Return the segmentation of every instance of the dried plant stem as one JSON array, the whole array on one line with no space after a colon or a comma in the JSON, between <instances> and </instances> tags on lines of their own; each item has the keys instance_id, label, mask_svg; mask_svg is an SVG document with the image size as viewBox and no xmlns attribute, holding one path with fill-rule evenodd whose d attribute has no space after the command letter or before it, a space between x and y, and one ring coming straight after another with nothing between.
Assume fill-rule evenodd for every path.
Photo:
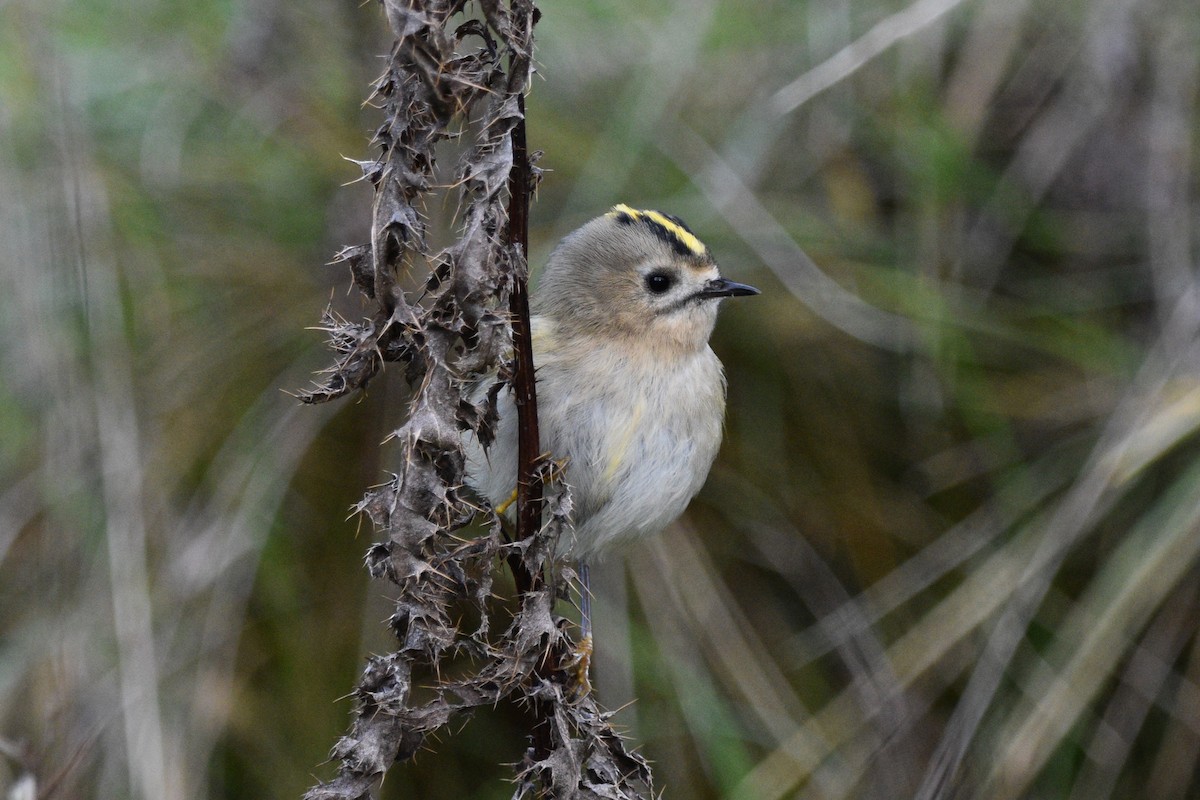
<instances>
[{"instance_id":1,"label":"dried plant stem","mask_svg":"<svg viewBox=\"0 0 1200 800\"><path fill-rule=\"evenodd\" d=\"M532 69L532 29L538 13L531 0L479 4L483 20L465 17L466 5L458 0L382 0L397 41L374 94L386 117L375 138L383 153L361 166L375 189L371 243L341 251L357 287L374 303L369 318L355 324L327 314L325 323L338 358L323 384L303 397L308 403L329 400L363 388L388 362L400 362L413 392L408 418L391 436L402 468L391 480L369 492L356 508L370 518L381 540L366 553L368 570L400 587L390 624L398 643L396 652L370 658L355 692L356 714L351 729L332 750L340 765L339 776L308 791L307 800L362 800L393 764L407 760L459 715L509 701L531 708L537 721L517 779L516 797L641 799L654 793L645 760L627 751L598 705L575 687L574 650L566 620L554 614L555 600L567 594L566 570L549 568L571 506L565 487L551 480L540 450L527 283L528 217L531 192L537 177L526 143L523 99ZM516 536L509 536L496 513L486 512L487 530L473 537L455 534L476 519L479 501L467 488L465 434L487 447L494 435L497 396L511 389L515 397L520 429ZM457 241L440 253L428 252L424 208L437 179L434 168L438 143L461 136L471 142L456 165L460 225ZM518 595L510 624L499 634L489 629L502 601L493 590L494 569L502 561L511 566ZM422 292L410 294L397 277L423 260L431 267ZM433 676L432 699L413 699L414 674ZM479 620L473 631L463 618Z\"/></svg>"},{"instance_id":2,"label":"dried plant stem","mask_svg":"<svg viewBox=\"0 0 1200 800\"><path fill-rule=\"evenodd\" d=\"M528 217L532 179L527 148L524 100L522 95L518 100L521 117L512 132L513 168L510 176L509 225L509 243L514 253L519 252L522 258L515 275L510 301L515 362L513 388L518 416L518 462L516 538L519 542L531 537L540 526L542 503L542 484L537 472L537 461L541 452L537 413L536 386L532 349L532 337L528 296ZM541 581L541 574L529 572L516 553L509 559L518 591L523 593L537 588Z\"/></svg>"}]
</instances>

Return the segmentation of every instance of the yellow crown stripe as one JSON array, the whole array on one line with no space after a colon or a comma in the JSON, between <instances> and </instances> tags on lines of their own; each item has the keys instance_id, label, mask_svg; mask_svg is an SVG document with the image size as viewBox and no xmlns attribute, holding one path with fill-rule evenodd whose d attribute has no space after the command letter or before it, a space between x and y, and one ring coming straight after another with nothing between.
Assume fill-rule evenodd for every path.
<instances>
[{"instance_id":1,"label":"yellow crown stripe","mask_svg":"<svg viewBox=\"0 0 1200 800\"><path fill-rule=\"evenodd\" d=\"M679 242L692 254L698 257L704 257L707 252L706 246L692 233L676 221L658 211L652 210L637 210L623 204L618 204L608 213L609 217L627 216L634 220L647 220L660 228L673 238Z\"/></svg>"}]
</instances>

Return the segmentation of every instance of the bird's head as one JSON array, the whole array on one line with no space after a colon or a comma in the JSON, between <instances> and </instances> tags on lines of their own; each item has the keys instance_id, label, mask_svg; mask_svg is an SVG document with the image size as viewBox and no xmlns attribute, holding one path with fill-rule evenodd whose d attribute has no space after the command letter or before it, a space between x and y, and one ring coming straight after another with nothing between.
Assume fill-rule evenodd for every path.
<instances>
[{"instance_id":1,"label":"bird's head","mask_svg":"<svg viewBox=\"0 0 1200 800\"><path fill-rule=\"evenodd\" d=\"M532 300L534 314L548 316L564 334L590 335L653 345L655 350L683 352L704 347L714 327L720 298L759 293L758 289L723 278L709 250L679 218L651 210L636 210L620 204L566 236L550 256Z\"/></svg>"}]
</instances>

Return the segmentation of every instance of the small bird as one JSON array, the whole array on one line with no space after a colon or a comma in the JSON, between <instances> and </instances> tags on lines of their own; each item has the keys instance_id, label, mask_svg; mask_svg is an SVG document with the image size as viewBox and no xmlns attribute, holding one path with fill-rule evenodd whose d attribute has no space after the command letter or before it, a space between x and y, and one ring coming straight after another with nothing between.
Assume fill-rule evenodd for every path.
<instances>
[{"instance_id":1,"label":"small bird","mask_svg":"<svg viewBox=\"0 0 1200 800\"><path fill-rule=\"evenodd\" d=\"M720 445L725 407L725 381L722 365L708 343L722 297L759 294L756 288L723 278L709 250L677 216L619 205L565 237L552 253L531 299L531 324L542 450L565 464L565 478L572 491L574 541L566 543L573 556L584 559L620 543L656 533L678 517L703 484ZM468 481L498 508L506 507L515 490L517 467L517 415L511 391L500 395L495 440L485 453L477 446L468 450Z\"/></svg>"},{"instance_id":2,"label":"small bird","mask_svg":"<svg viewBox=\"0 0 1200 800\"><path fill-rule=\"evenodd\" d=\"M708 344L722 297L759 294L756 288L723 278L710 251L679 218L664 213L619 205L565 237L552 253L531 299L531 328L542 451L565 464L565 481L572 491L574 540L564 544L586 570L586 559L619 544L656 533L678 517L703 485L721 442L725 402L725 380L722 365ZM486 452L476 444L468 448L467 481L500 511L512 503L517 471L517 414L511 391L500 394L495 440Z\"/></svg>"}]
</instances>

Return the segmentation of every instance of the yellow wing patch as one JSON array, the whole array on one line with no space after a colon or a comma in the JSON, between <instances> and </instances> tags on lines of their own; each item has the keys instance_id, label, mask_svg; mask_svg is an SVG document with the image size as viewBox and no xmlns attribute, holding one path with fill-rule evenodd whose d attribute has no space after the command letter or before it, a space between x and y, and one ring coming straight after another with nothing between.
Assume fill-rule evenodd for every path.
<instances>
[{"instance_id":1,"label":"yellow wing patch","mask_svg":"<svg viewBox=\"0 0 1200 800\"><path fill-rule=\"evenodd\" d=\"M622 429L611 444L608 463L601 479L602 484L608 484L616 475L627 458L632 443L645 409L645 402L639 402Z\"/></svg>"},{"instance_id":2,"label":"yellow wing patch","mask_svg":"<svg viewBox=\"0 0 1200 800\"><path fill-rule=\"evenodd\" d=\"M707 258L707 248L686 226L681 220L654 210L638 210L620 203L611 209L606 216L627 224L638 222L646 224L653 232L673 247L680 255Z\"/></svg>"}]
</instances>

